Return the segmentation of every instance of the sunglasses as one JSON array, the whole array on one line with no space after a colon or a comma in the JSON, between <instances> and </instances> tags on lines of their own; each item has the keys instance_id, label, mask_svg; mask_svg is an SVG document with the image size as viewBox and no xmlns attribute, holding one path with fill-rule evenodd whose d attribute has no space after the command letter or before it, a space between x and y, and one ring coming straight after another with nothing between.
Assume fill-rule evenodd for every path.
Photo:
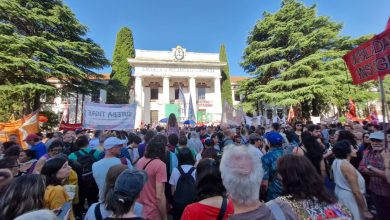
<instances>
[{"instance_id":1,"label":"sunglasses","mask_svg":"<svg viewBox=\"0 0 390 220\"><path fill-rule=\"evenodd\" d=\"M298 127L302 127L303 126L299 124L295 125Z\"/></svg>"},{"instance_id":2,"label":"sunglasses","mask_svg":"<svg viewBox=\"0 0 390 220\"><path fill-rule=\"evenodd\" d=\"M364 138L369 138L369 136L364 136Z\"/></svg>"},{"instance_id":3,"label":"sunglasses","mask_svg":"<svg viewBox=\"0 0 390 220\"><path fill-rule=\"evenodd\" d=\"M373 139L369 139L373 142L378 143L383 142L383 140L377 139L371 138Z\"/></svg>"}]
</instances>

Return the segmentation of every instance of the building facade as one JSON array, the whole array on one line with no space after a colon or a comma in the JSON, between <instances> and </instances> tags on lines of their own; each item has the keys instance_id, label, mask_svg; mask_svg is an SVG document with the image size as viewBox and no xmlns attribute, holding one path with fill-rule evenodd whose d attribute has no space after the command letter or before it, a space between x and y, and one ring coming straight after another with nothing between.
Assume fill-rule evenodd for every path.
<instances>
[{"instance_id":1,"label":"building facade","mask_svg":"<svg viewBox=\"0 0 390 220\"><path fill-rule=\"evenodd\" d=\"M190 113L189 109L193 108L194 119L199 122L216 122L220 121L222 112L221 93L221 69L227 64L219 61L219 53L203 53L187 52L185 48L179 46L169 51L136 50L136 57L128 60L133 68L133 72L134 82L130 92L130 97L134 97L134 102L137 106L135 125L138 126L142 123L149 124L157 123L161 120L168 117L170 113L175 113L178 117L178 121L183 121L189 118ZM184 99L182 99L180 94L184 94Z\"/></svg>"},{"instance_id":2,"label":"building facade","mask_svg":"<svg viewBox=\"0 0 390 220\"><path fill-rule=\"evenodd\" d=\"M48 82L57 88L57 94L53 97L54 96L47 97L44 93L41 97L42 109L40 110L47 111L51 111L57 114L61 117L64 111L68 108L69 115L65 120L66 123L82 123L83 106L84 102L106 103L107 91L104 89L98 89L90 94L85 95L74 92L70 92L66 94L66 97L63 97L62 93L63 85L59 79L53 77L48 79ZM110 78L110 74L101 74L101 77L98 79L91 78L92 81L106 85L108 84Z\"/></svg>"}]
</instances>

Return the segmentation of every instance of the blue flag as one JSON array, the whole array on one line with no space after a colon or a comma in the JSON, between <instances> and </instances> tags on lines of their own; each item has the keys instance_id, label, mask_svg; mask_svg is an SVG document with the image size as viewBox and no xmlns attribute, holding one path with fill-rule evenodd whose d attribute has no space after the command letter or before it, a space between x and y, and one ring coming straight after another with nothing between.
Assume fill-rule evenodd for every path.
<instances>
[{"instance_id":1,"label":"blue flag","mask_svg":"<svg viewBox=\"0 0 390 220\"><path fill-rule=\"evenodd\" d=\"M188 120L192 120L196 121L196 119L193 105L192 98L191 94L190 93L189 105L188 116Z\"/></svg>"}]
</instances>

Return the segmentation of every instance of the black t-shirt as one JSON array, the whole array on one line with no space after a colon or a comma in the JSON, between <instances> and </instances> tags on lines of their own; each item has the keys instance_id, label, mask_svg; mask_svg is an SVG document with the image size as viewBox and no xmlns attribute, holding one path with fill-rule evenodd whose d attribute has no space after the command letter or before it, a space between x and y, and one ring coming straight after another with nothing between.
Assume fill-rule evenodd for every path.
<instances>
[{"instance_id":1,"label":"black t-shirt","mask_svg":"<svg viewBox=\"0 0 390 220\"><path fill-rule=\"evenodd\" d=\"M145 218L139 217L124 218L119 218L107 217L103 219L106 220L146 220Z\"/></svg>"}]
</instances>

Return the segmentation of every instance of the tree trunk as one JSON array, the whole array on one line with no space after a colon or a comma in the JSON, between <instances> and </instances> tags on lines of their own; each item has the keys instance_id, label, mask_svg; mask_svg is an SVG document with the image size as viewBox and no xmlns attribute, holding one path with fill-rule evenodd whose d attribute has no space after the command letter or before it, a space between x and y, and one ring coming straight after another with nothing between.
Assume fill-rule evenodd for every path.
<instances>
[{"instance_id":1,"label":"tree trunk","mask_svg":"<svg viewBox=\"0 0 390 220\"><path fill-rule=\"evenodd\" d=\"M317 99L318 98L314 98L311 103L312 105L312 116L314 116L318 117L320 115L319 108L319 103Z\"/></svg>"},{"instance_id":2,"label":"tree trunk","mask_svg":"<svg viewBox=\"0 0 390 220\"><path fill-rule=\"evenodd\" d=\"M308 103L307 102L303 102L302 101L301 106L302 119L310 119L310 111L311 109Z\"/></svg>"},{"instance_id":3,"label":"tree trunk","mask_svg":"<svg viewBox=\"0 0 390 220\"><path fill-rule=\"evenodd\" d=\"M41 103L40 102L40 94L37 92L36 91L33 97L33 107L30 111L30 113L37 110L40 110Z\"/></svg>"}]
</instances>

